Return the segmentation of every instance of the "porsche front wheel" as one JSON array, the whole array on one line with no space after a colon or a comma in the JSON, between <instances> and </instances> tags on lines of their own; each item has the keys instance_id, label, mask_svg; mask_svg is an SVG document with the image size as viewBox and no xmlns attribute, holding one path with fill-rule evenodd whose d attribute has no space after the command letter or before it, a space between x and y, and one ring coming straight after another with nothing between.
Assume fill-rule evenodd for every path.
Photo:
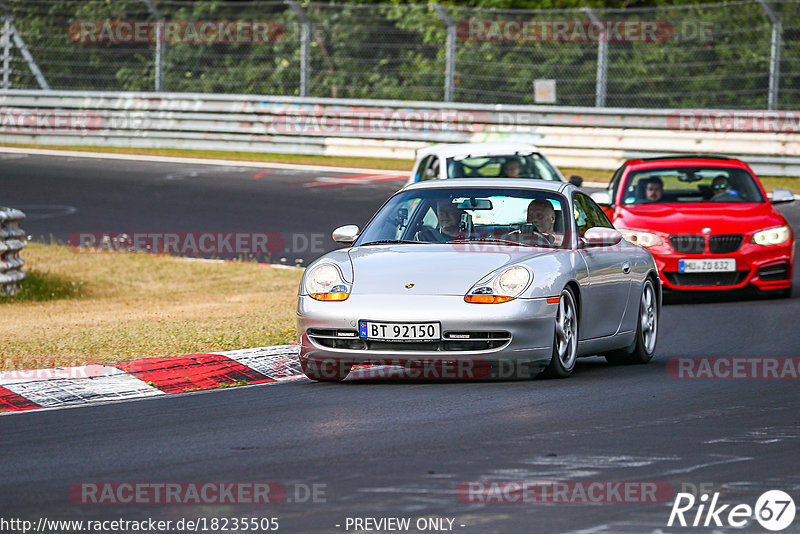
<instances>
[{"instance_id":1,"label":"porsche front wheel","mask_svg":"<svg viewBox=\"0 0 800 534\"><path fill-rule=\"evenodd\" d=\"M542 376L553 378L565 378L571 375L574 369L577 359L579 317L573 293L568 287L561 292L556 315L552 358L550 363L544 371Z\"/></svg>"},{"instance_id":2,"label":"porsche front wheel","mask_svg":"<svg viewBox=\"0 0 800 534\"><path fill-rule=\"evenodd\" d=\"M635 343L632 349L611 352L605 355L606 360L613 365L629 364L640 364L649 362L654 355L657 338L659 319L659 311L656 293L651 279L646 279L643 285L639 306L637 327Z\"/></svg>"}]
</instances>

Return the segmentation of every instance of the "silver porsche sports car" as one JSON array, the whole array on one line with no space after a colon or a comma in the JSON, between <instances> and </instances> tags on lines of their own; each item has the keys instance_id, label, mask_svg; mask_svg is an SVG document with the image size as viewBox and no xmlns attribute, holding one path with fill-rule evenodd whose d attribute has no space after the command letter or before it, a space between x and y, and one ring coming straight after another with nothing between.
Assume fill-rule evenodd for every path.
<instances>
[{"instance_id":1,"label":"silver porsche sports car","mask_svg":"<svg viewBox=\"0 0 800 534\"><path fill-rule=\"evenodd\" d=\"M352 224L334 230L333 240L349 247L330 252L307 267L300 284L297 310L301 368L310 379L328 381L344 379L354 365L401 366L408 377L463 379L505 376L570 376L579 356L604 355L610 363L648 363L656 348L662 288L654 260L647 250L623 240L599 206L577 187L558 181L496 179L454 179L409 185L391 197L362 231Z\"/></svg>"}]
</instances>

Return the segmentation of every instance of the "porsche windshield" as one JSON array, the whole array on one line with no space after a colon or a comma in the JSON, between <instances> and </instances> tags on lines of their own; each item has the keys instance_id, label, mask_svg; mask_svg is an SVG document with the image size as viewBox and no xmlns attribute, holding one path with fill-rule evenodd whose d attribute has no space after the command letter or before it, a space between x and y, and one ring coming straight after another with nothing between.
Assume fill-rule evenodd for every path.
<instances>
[{"instance_id":1,"label":"porsche windshield","mask_svg":"<svg viewBox=\"0 0 800 534\"><path fill-rule=\"evenodd\" d=\"M622 204L675 203L701 203L705 202L722 203L763 202L765 201L752 175L743 169L728 167L674 167L633 171L627 179L625 189L622 196Z\"/></svg>"},{"instance_id":2,"label":"porsche windshield","mask_svg":"<svg viewBox=\"0 0 800 534\"><path fill-rule=\"evenodd\" d=\"M357 241L356 246L387 243L432 243L493 241L522 246L561 247L565 240L565 228L570 228L565 216L565 199L555 192L521 189L481 188L437 189L404 191L391 198L372 220Z\"/></svg>"},{"instance_id":3,"label":"porsche windshield","mask_svg":"<svg viewBox=\"0 0 800 534\"><path fill-rule=\"evenodd\" d=\"M491 178L498 177L521 178L529 178L556 181L561 180L554 168L539 154L534 153L525 155L498 155L479 157L447 158L447 178Z\"/></svg>"}]
</instances>

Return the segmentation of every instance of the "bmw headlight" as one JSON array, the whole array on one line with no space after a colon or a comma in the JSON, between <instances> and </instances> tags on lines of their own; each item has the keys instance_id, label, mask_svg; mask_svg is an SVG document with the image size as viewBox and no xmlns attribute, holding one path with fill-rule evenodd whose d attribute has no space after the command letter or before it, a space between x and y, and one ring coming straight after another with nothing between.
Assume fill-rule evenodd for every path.
<instances>
[{"instance_id":1,"label":"bmw headlight","mask_svg":"<svg viewBox=\"0 0 800 534\"><path fill-rule=\"evenodd\" d=\"M465 302L476 303L500 303L509 301L518 297L529 285L533 278L533 273L526 268L521 266L515 266L506 269L495 275L476 284L470 290L465 297Z\"/></svg>"},{"instance_id":2,"label":"bmw headlight","mask_svg":"<svg viewBox=\"0 0 800 534\"><path fill-rule=\"evenodd\" d=\"M755 233L751 241L753 243L765 246L781 244L789 240L791 233L790 229L787 225L778 227L766 229Z\"/></svg>"},{"instance_id":3,"label":"bmw headlight","mask_svg":"<svg viewBox=\"0 0 800 534\"><path fill-rule=\"evenodd\" d=\"M657 235L649 232L640 231L636 230L620 229L624 239L630 242L630 243L644 247L649 247L662 244L663 242L661 238Z\"/></svg>"},{"instance_id":4,"label":"bmw headlight","mask_svg":"<svg viewBox=\"0 0 800 534\"><path fill-rule=\"evenodd\" d=\"M350 291L349 287L344 281L338 268L332 264L322 264L315 267L306 275L305 282L306 292L313 298L317 300L332 301L340 301L345 300L349 297Z\"/></svg>"}]
</instances>

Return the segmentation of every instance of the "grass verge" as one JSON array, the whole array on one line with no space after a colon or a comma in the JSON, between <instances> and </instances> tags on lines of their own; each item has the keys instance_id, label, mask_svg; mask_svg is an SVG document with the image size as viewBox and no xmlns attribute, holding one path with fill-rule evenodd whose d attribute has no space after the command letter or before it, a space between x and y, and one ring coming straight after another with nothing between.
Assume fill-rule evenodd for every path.
<instances>
[{"instance_id":1,"label":"grass verge","mask_svg":"<svg viewBox=\"0 0 800 534\"><path fill-rule=\"evenodd\" d=\"M246 262L212 263L145 254L96 252L79 252L63 246L31 243L23 251L28 275L18 296L0 298L0 312L4 319L0 325L0 370L29 369L114 362L138 358L212 352L296 342L294 310L300 271L277 269Z\"/></svg>"}]
</instances>

